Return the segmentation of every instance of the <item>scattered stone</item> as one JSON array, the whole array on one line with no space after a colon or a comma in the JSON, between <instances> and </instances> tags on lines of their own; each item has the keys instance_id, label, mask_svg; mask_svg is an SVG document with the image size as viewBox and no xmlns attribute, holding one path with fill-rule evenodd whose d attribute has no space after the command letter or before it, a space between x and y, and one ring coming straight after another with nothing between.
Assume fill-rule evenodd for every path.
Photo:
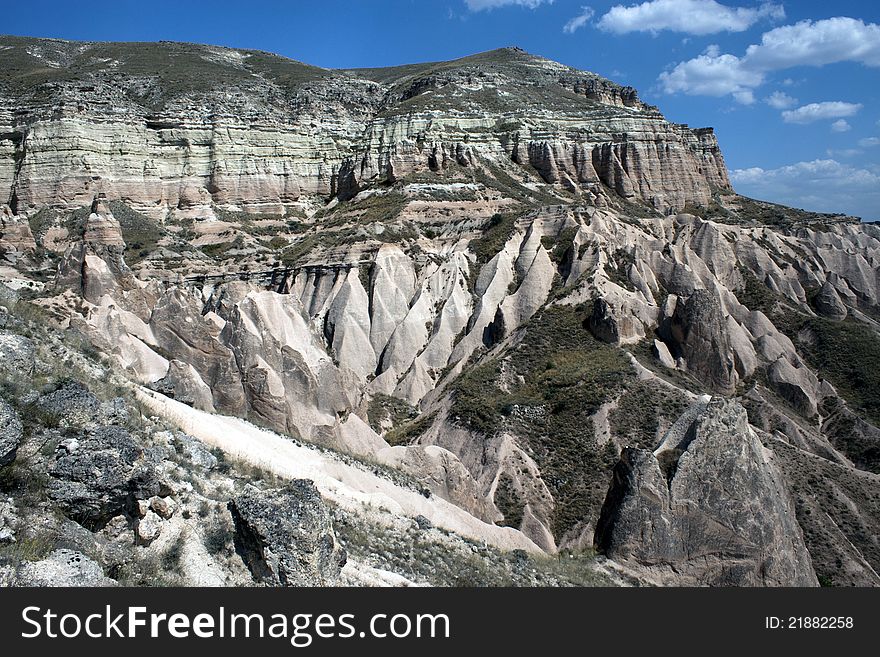
<instances>
[{"instance_id":1,"label":"scattered stone","mask_svg":"<svg viewBox=\"0 0 880 657\"><path fill-rule=\"evenodd\" d=\"M148 545L154 541L161 533L163 526L162 518L157 514L149 509L144 516L137 522L136 531L139 542L144 545Z\"/></svg>"},{"instance_id":2,"label":"scattered stone","mask_svg":"<svg viewBox=\"0 0 880 657\"><path fill-rule=\"evenodd\" d=\"M174 514L177 509L177 503L170 497L161 497L155 496L150 499L150 508L161 517L165 519L170 519Z\"/></svg>"},{"instance_id":3,"label":"scattered stone","mask_svg":"<svg viewBox=\"0 0 880 657\"><path fill-rule=\"evenodd\" d=\"M177 433L174 438L179 445L182 451L190 460L193 464L206 470L210 470L216 467L218 462L216 457L198 440L188 435L181 433Z\"/></svg>"},{"instance_id":4,"label":"scattered stone","mask_svg":"<svg viewBox=\"0 0 880 657\"><path fill-rule=\"evenodd\" d=\"M119 515L112 518L102 530L102 534L107 538L111 540L116 540L125 535L129 532L129 523L124 515Z\"/></svg>"},{"instance_id":5,"label":"scattered stone","mask_svg":"<svg viewBox=\"0 0 880 657\"><path fill-rule=\"evenodd\" d=\"M18 521L17 511L12 498L0 499L0 545L15 542L15 531Z\"/></svg>"},{"instance_id":6,"label":"scattered stone","mask_svg":"<svg viewBox=\"0 0 880 657\"><path fill-rule=\"evenodd\" d=\"M282 489L263 491L249 485L229 503L236 530L236 545L256 580L275 586L326 586L335 584L346 561L346 552L337 542L328 510L313 482L308 480L294 480Z\"/></svg>"}]
</instances>

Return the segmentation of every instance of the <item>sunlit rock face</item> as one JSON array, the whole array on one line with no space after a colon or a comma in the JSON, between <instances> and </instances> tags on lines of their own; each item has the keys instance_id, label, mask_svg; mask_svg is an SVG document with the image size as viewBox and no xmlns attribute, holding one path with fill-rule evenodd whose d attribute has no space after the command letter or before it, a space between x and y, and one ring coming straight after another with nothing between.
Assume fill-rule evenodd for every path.
<instances>
[{"instance_id":1,"label":"sunlit rock face","mask_svg":"<svg viewBox=\"0 0 880 657\"><path fill-rule=\"evenodd\" d=\"M667 122L656 108L641 103L634 89L509 48L462 59L453 67L425 67L396 71L330 71L259 53L175 44L125 46L54 42L52 55L37 47L39 40L6 37L4 56L13 59L25 72L31 68L58 70L57 78L15 96L25 79L13 77L0 92L0 190L24 209L44 206L79 207L101 192L157 219L213 217L213 205L256 213L282 213L306 196L350 195L372 179L395 179L452 165L470 166L478 159L513 162L536 169L546 182L573 190L594 189L602 182L622 197L645 201L664 213L682 209L687 203L708 204L713 190L731 188L712 129L695 130ZM174 81L143 65L145 60L177 67ZM97 69L93 63L102 56L116 64ZM208 69L216 74L208 87L201 77ZM61 75L61 59L70 75Z\"/></svg>"}]
</instances>

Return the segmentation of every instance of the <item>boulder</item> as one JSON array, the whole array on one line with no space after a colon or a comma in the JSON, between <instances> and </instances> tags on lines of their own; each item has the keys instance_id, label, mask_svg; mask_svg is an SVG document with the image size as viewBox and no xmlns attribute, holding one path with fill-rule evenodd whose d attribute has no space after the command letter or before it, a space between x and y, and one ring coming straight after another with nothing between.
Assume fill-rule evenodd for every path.
<instances>
[{"instance_id":1,"label":"boulder","mask_svg":"<svg viewBox=\"0 0 880 657\"><path fill-rule=\"evenodd\" d=\"M176 445L183 454L186 455L193 464L203 469L210 470L216 467L218 462L217 458L197 439L185 434L178 432L174 438Z\"/></svg>"},{"instance_id":2,"label":"boulder","mask_svg":"<svg viewBox=\"0 0 880 657\"><path fill-rule=\"evenodd\" d=\"M82 553L66 549L57 549L46 558L40 561L23 563L17 570L14 580L15 585L25 587L103 587L116 586L117 582L105 576L99 564Z\"/></svg>"},{"instance_id":3,"label":"boulder","mask_svg":"<svg viewBox=\"0 0 880 657\"><path fill-rule=\"evenodd\" d=\"M180 402L207 412L214 412L213 400L211 390L201 378L193 366L178 360L171 360L165 377L150 385L150 388Z\"/></svg>"},{"instance_id":4,"label":"boulder","mask_svg":"<svg viewBox=\"0 0 880 657\"><path fill-rule=\"evenodd\" d=\"M35 344L28 338L3 331L0 331L0 373L21 375L29 378L34 374L35 362Z\"/></svg>"},{"instance_id":5,"label":"boulder","mask_svg":"<svg viewBox=\"0 0 880 657\"><path fill-rule=\"evenodd\" d=\"M177 509L177 503L170 497L163 497L155 496L150 499L150 508L163 519L170 519L174 514Z\"/></svg>"},{"instance_id":6,"label":"boulder","mask_svg":"<svg viewBox=\"0 0 880 657\"><path fill-rule=\"evenodd\" d=\"M41 396L37 403L37 408L44 414L56 420L60 426L81 428L92 425L102 419L101 403L84 385L76 381L70 381L54 392Z\"/></svg>"},{"instance_id":7,"label":"boulder","mask_svg":"<svg viewBox=\"0 0 880 657\"><path fill-rule=\"evenodd\" d=\"M676 365L675 359L674 359L665 343L654 338L653 347L653 354L663 366L671 369L675 369Z\"/></svg>"},{"instance_id":8,"label":"boulder","mask_svg":"<svg viewBox=\"0 0 880 657\"><path fill-rule=\"evenodd\" d=\"M814 301L814 307L819 314L833 320L842 320L847 316L848 311L840 296L834 287L830 282L826 281L822 286Z\"/></svg>"},{"instance_id":9,"label":"boulder","mask_svg":"<svg viewBox=\"0 0 880 657\"><path fill-rule=\"evenodd\" d=\"M599 298L594 303L591 315L588 319L588 326L592 334L601 341L613 344L625 344L635 342L644 337L644 328L638 319L622 310L616 309L603 298Z\"/></svg>"},{"instance_id":10,"label":"boulder","mask_svg":"<svg viewBox=\"0 0 880 657\"><path fill-rule=\"evenodd\" d=\"M651 582L667 585L751 586L814 586L818 584L787 487L771 456L748 423L745 409L733 400L713 400L693 422L677 446L666 440L655 453L636 448L625 448L613 474L613 480L601 513L594 540L599 550Z\"/></svg>"},{"instance_id":11,"label":"boulder","mask_svg":"<svg viewBox=\"0 0 880 657\"><path fill-rule=\"evenodd\" d=\"M281 489L263 491L249 485L229 503L236 530L235 539L237 549L250 569L256 581L275 586L326 586L335 584L346 561L346 553L336 540L328 509L313 482L308 480L294 480Z\"/></svg>"},{"instance_id":12,"label":"boulder","mask_svg":"<svg viewBox=\"0 0 880 657\"><path fill-rule=\"evenodd\" d=\"M817 413L819 383L815 375L802 363L798 363L797 367L791 364L787 358L782 357L776 360L768 369L768 382L773 390L789 403L796 410L807 418L815 417Z\"/></svg>"},{"instance_id":13,"label":"boulder","mask_svg":"<svg viewBox=\"0 0 880 657\"><path fill-rule=\"evenodd\" d=\"M7 465L15 460L18 448L21 442L23 434L23 427L20 419L15 409L0 398L0 467Z\"/></svg>"},{"instance_id":14,"label":"boulder","mask_svg":"<svg viewBox=\"0 0 880 657\"><path fill-rule=\"evenodd\" d=\"M162 518L156 513L151 510L147 510L143 518L139 519L136 525L136 533L140 544L145 545L149 545L161 534L163 526Z\"/></svg>"},{"instance_id":15,"label":"boulder","mask_svg":"<svg viewBox=\"0 0 880 657\"><path fill-rule=\"evenodd\" d=\"M99 529L128 506L134 507L137 500L147 500L154 496L167 493L167 487L160 479L153 465L143 458L143 449L125 429L118 427L102 427L83 433L77 438L78 446L72 453L65 445L58 448L49 468L50 479L49 495L67 516L91 529Z\"/></svg>"}]
</instances>

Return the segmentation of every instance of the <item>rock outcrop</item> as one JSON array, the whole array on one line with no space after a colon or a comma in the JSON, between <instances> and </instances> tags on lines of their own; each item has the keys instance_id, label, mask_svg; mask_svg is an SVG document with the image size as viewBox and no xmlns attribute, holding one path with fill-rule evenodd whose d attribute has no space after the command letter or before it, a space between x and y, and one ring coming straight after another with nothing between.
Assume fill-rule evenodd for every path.
<instances>
[{"instance_id":1,"label":"rock outcrop","mask_svg":"<svg viewBox=\"0 0 880 657\"><path fill-rule=\"evenodd\" d=\"M293 480L283 489L263 491L249 485L229 503L229 507L235 523L237 547L257 581L276 586L326 586L335 584L346 561L346 552L337 542L327 508L313 482L306 480Z\"/></svg>"},{"instance_id":2,"label":"rock outcrop","mask_svg":"<svg viewBox=\"0 0 880 657\"><path fill-rule=\"evenodd\" d=\"M166 487L157 473L154 466L144 455L143 449L125 429L114 426L105 426L85 432L61 442L50 466L49 496L67 516L88 527L99 528L105 525L112 517L125 511L140 500L148 500L153 496L167 493Z\"/></svg>"},{"instance_id":3,"label":"rock outcrop","mask_svg":"<svg viewBox=\"0 0 880 657\"><path fill-rule=\"evenodd\" d=\"M20 419L15 409L2 399L0 399L0 467L10 464L15 460L17 451L22 439L23 431L23 427Z\"/></svg>"},{"instance_id":4,"label":"rock outcrop","mask_svg":"<svg viewBox=\"0 0 880 657\"><path fill-rule=\"evenodd\" d=\"M688 370L713 389L725 394L734 391L737 379L734 356L721 307L717 299L708 291L697 289L686 300L679 299L672 316L659 328L670 348L673 356L683 358Z\"/></svg>"},{"instance_id":5,"label":"rock outcrop","mask_svg":"<svg viewBox=\"0 0 880 657\"><path fill-rule=\"evenodd\" d=\"M35 364L35 349L32 339L0 330L0 372L23 377L33 376Z\"/></svg>"},{"instance_id":6,"label":"rock outcrop","mask_svg":"<svg viewBox=\"0 0 880 657\"><path fill-rule=\"evenodd\" d=\"M26 217L18 216L14 214L7 204L0 208L0 259L11 265L18 265L22 259L32 255L36 249L36 242Z\"/></svg>"},{"instance_id":7,"label":"rock outcrop","mask_svg":"<svg viewBox=\"0 0 880 657\"><path fill-rule=\"evenodd\" d=\"M0 105L0 177L4 198L13 198L19 210L44 205L74 207L89 201L96 192L123 199L156 218L215 218L213 206L281 214L307 195L351 195L363 184L381 178L393 180L415 173L496 160L534 166L547 182L597 195L604 184L622 197L641 199L664 213L693 202L707 204L714 188L729 189L726 168L711 129L696 130L666 121L657 109L640 101L634 89L513 49L502 49L458 60L453 66L405 68L396 76L373 77L372 71L328 71L260 53L183 44L140 44L127 53L116 44L54 42L51 49L63 57L72 79L49 80L38 89L49 94L50 103L31 102L14 84L0 89L0 96L15 100L15 112ZM4 36L4 55L21 69L47 70L39 40ZM156 76L145 75L133 62L143 49L181 69L183 92ZM505 91L494 96L502 106L480 109L480 89L487 84ZM111 51L117 66L95 73L88 63ZM551 106L536 107L534 88L541 88ZM566 124L564 139L547 140L543 135L558 133L559 123ZM209 69L213 72L194 78L193 71ZM203 77L210 77L216 83L205 89ZM79 100L87 87L87 102ZM145 85L153 90L144 98Z\"/></svg>"},{"instance_id":8,"label":"rock outcrop","mask_svg":"<svg viewBox=\"0 0 880 657\"><path fill-rule=\"evenodd\" d=\"M105 576L99 564L92 559L79 552L67 549L59 549L54 551L45 559L33 562L27 562L18 568L14 578L14 585L25 587L103 587L116 586L117 582Z\"/></svg>"},{"instance_id":9,"label":"rock outcrop","mask_svg":"<svg viewBox=\"0 0 880 657\"><path fill-rule=\"evenodd\" d=\"M633 447L623 450L596 532L596 544L607 556L630 564L649 579L666 584L741 586L816 586L817 582L786 484L770 453L749 426L745 410L734 401L715 400L693 421L683 439L676 446L665 445L654 453Z\"/></svg>"}]
</instances>

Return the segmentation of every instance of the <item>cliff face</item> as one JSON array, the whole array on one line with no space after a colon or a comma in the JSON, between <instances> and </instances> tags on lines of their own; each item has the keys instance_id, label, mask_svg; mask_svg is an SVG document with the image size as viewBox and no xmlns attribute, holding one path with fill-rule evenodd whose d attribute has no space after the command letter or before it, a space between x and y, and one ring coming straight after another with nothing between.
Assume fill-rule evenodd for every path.
<instances>
[{"instance_id":1,"label":"cliff face","mask_svg":"<svg viewBox=\"0 0 880 657\"><path fill-rule=\"evenodd\" d=\"M360 185L459 164L514 162L535 167L546 181L576 190L598 192L602 184L624 198L644 200L663 213L682 209L686 203L707 205L713 190L729 190L726 170L712 132L668 123L656 109L642 103L633 89L509 48L455 61L382 70L326 71L262 53L180 44L95 44L3 37L4 59L10 63L0 83L0 193L16 208L83 206L98 192L125 202L155 219L214 217L213 207L279 215L302 199L350 194Z\"/></svg>"},{"instance_id":2,"label":"cliff face","mask_svg":"<svg viewBox=\"0 0 880 657\"><path fill-rule=\"evenodd\" d=\"M626 447L616 468L597 529L596 544L612 558L630 561L660 582L690 585L816 586L817 582L782 474L749 425L745 409L732 401L717 401L704 406L680 439L666 440L654 453Z\"/></svg>"}]
</instances>

